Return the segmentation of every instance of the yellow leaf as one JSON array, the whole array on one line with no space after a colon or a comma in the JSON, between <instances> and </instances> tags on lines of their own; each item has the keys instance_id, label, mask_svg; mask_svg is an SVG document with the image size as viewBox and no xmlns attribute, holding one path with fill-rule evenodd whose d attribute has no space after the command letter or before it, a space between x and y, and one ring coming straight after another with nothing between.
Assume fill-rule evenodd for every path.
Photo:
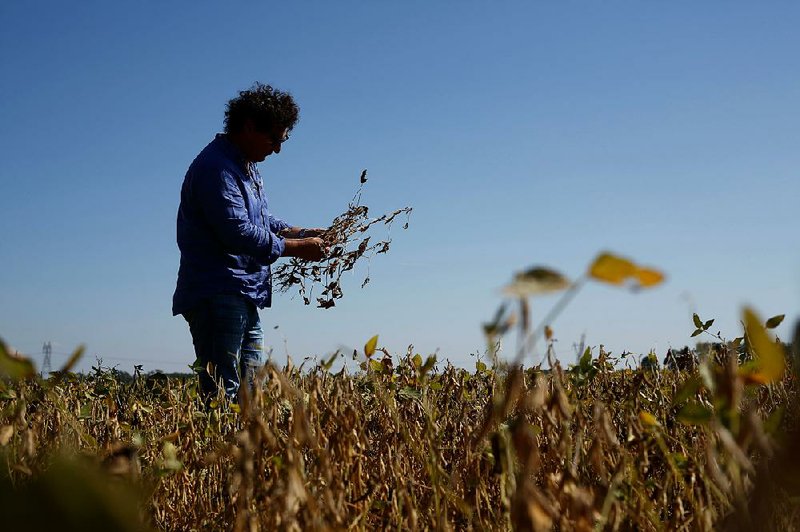
<instances>
[{"instance_id":1,"label":"yellow leaf","mask_svg":"<svg viewBox=\"0 0 800 532\"><path fill-rule=\"evenodd\" d=\"M651 426L660 426L660 424L653 414L642 410L639 414L639 419L644 425Z\"/></svg>"},{"instance_id":2,"label":"yellow leaf","mask_svg":"<svg viewBox=\"0 0 800 532\"><path fill-rule=\"evenodd\" d=\"M662 273L656 270L648 268L635 268L634 276L641 287L650 287L655 286L663 282L665 277Z\"/></svg>"},{"instance_id":3,"label":"yellow leaf","mask_svg":"<svg viewBox=\"0 0 800 532\"><path fill-rule=\"evenodd\" d=\"M552 328L548 325L546 325L544 330L545 336L547 340L551 340L553 336L553 332Z\"/></svg>"},{"instance_id":4,"label":"yellow leaf","mask_svg":"<svg viewBox=\"0 0 800 532\"><path fill-rule=\"evenodd\" d=\"M757 382L769 383L778 380L782 377L785 366L785 358L782 348L771 339L761 320L752 309L747 307L743 310L745 330L757 364L757 370L755 374L751 375L751 379Z\"/></svg>"},{"instance_id":5,"label":"yellow leaf","mask_svg":"<svg viewBox=\"0 0 800 532\"><path fill-rule=\"evenodd\" d=\"M745 384L766 384L769 382L766 377L766 376L756 370L754 373L752 368L743 367L739 369L739 375L742 376L743 380Z\"/></svg>"},{"instance_id":6,"label":"yellow leaf","mask_svg":"<svg viewBox=\"0 0 800 532\"><path fill-rule=\"evenodd\" d=\"M0 430L0 446L4 446L7 445L14 433L14 429L13 425L5 425Z\"/></svg>"},{"instance_id":7,"label":"yellow leaf","mask_svg":"<svg viewBox=\"0 0 800 532\"><path fill-rule=\"evenodd\" d=\"M634 263L627 259L605 252L597 257L591 266L589 272L589 276L597 280L617 285L623 284L626 280L635 274L637 268Z\"/></svg>"},{"instance_id":8,"label":"yellow leaf","mask_svg":"<svg viewBox=\"0 0 800 532\"><path fill-rule=\"evenodd\" d=\"M364 347L365 356L369 357L373 356L376 350L378 339L378 335L375 335L367 341Z\"/></svg>"}]
</instances>

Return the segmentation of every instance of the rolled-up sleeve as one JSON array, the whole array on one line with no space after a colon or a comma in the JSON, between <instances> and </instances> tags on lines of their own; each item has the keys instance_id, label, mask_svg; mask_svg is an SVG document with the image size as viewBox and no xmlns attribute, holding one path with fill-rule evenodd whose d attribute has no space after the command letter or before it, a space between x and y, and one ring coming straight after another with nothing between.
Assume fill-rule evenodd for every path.
<instances>
[{"instance_id":1,"label":"rolled-up sleeve","mask_svg":"<svg viewBox=\"0 0 800 532\"><path fill-rule=\"evenodd\" d=\"M280 234L280 232L291 227L292 226L281 219L274 216L270 214L269 217L269 221L270 231L275 234Z\"/></svg>"},{"instance_id":2,"label":"rolled-up sleeve","mask_svg":"<svg viewBox=\"0 0 800 532\"><path fill-rule=\"evenodd\" d=\"M270 230L258 226L250 221L244 199L235 177L226 170L199 171L194 177L193 188L204 216L228 253L249 255L264 264L272 264L283 254L285 246L284 239L278 236L272 229L272 220L270 219Z\"/></svg>"}]
</instances>

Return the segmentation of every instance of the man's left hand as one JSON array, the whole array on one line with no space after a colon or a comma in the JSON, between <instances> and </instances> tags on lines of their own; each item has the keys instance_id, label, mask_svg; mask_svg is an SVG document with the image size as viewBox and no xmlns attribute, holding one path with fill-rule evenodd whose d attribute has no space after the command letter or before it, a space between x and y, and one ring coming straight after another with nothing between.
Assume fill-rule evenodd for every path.
<instances>
[{"instance_id":1,"label":"man's left hand","mask_svg":"<svg viewBox=\"0 0 800 532\"><path fill-rule=\"evenodd\" d=\"M300 238L308 238L319 237L326 232L327 228L309 228L291 227L281 232L281 236L285 238L289 238L293 239Z\"/></svg>"},{"instance_id":2,"label":"man's left hand","mask_svg":"<svg viewBox=\"0 0 800 532\"><path fill-rule=\"evenodd\" d=\"M303 230L304 237L320 237L328 230L325 228L307 228Z\"/></svg>"}]
</instances>

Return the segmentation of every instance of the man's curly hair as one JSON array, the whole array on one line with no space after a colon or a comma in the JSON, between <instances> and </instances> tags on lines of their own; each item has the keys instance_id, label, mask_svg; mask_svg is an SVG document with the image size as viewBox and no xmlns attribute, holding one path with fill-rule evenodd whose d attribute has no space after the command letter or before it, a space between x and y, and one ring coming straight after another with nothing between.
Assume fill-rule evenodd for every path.
<instances>
[{"instance_id":1,"label":"man's curly hair","mask_svg":"<svg viewBox=\"0 0 800 532\"><path fill-rule=\"evenodd\" d=\"M250 89L240 92L238 97L231 99L227 104L224 123L226 133L236 133L241 131L247 119L251 119L258 130L266 132L270 132L276 128L284 128L290 130L295 126L299 119L299 109L290 93L275 89L271 86L256 82Z\"/></svg>"}]
</instances>

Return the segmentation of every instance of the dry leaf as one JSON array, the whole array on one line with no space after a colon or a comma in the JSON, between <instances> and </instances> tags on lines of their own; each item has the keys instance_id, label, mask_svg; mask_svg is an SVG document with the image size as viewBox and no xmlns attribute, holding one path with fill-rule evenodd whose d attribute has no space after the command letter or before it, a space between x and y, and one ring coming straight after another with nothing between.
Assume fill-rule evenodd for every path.
<instances>
[{"instance_id":1,"label":"dry leaf","mask_svg":"<svg viewBox=\"0 0 800 532\"><path fill-rule=\"evenodd\" d=\"M365 356L369 357L373 356L376 350L378 338L378 335L375 335L367 341L364 347Z\"/></svg>"},{"instance_id":2,"label":"dry leaf","mask_svg":"<svg viewBox=\"0 0 800 532\"><path fill-rule=\"evenodd\" d=\"M622 284L636 273L637 268L634 263L627 259L605 252L599 255L592 264L589 271L589 276L597 280L608 283L618 285Z\"/></svg>"}]
</instances>

